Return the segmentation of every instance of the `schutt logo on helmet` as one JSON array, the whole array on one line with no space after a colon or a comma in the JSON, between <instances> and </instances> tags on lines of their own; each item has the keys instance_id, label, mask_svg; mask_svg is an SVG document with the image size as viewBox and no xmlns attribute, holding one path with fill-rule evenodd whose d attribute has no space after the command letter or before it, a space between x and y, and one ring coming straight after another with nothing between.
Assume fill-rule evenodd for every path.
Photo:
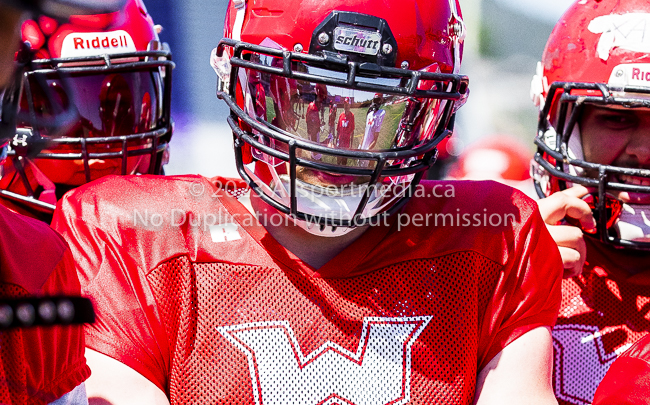
<instances>
[{"instance_id":1,"label":"schutt logo on helmet","mask_svg":"<svg viewBox=\"0 0 650 405\"><path fill-rule=\"evenodd\" d=\"M381 40L380 33L367 31L337 27L334 31L334 35L335 39L334 44L334 48L338 50L372 55L376 55L379 51Z\"/></svg>"}]
</instances>

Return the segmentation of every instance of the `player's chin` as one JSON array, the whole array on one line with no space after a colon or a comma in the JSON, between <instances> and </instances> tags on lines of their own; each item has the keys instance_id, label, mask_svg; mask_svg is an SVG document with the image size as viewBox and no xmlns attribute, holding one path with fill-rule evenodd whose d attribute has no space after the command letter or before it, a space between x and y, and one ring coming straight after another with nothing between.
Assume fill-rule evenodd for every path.
<instances>
[{"instance_id":1,"label":"player's chin","mask_svg":"<svg viewBox=\"0 0 650 405\"><path fill-rule=\"evenodd\" d=\"M315 170L310 168L302 167L298 167L296 170L296 177L302 181L320 187L333 187L331 186L339 187L344 186L365 184L370 181L370 176L361 176L335 173L324 171Z\"/></svg>"}]
</instances>

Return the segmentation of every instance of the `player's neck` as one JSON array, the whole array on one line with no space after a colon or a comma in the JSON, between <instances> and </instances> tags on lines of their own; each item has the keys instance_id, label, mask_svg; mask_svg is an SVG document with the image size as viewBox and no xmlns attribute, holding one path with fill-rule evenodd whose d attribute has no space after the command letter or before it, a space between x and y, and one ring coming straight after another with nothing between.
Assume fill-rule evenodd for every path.
<instances>
[{"instance_id":1,"label":"player's neck","mask_svg":"<svg viewBox=\"0 0 650 405\"><path fill-rule=\"evenodd\" d=\"M280 244L304 262L316 269L318 269L334 258L357 239L366 231L368 227L357 228L342 236L336 237L325 237L313 235L296 225L289 219L285 221L262 221L265 228L270 235ZM251 206L258 218L272 218L273 215L284 215L265 203L256 195L251 195Z\"/></svg>"}]
</instances>

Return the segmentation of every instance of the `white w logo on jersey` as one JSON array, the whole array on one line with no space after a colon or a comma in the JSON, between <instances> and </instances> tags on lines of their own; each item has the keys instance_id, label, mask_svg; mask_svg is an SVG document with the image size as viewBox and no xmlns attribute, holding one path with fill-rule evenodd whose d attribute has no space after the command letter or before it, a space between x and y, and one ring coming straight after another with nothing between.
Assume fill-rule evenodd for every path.
<instances>
[{"instance_id":1,"label":"white w logo on jersey","mask_svg":"<svg viewBox=\"0 0 650 405\"><path fill-rule=\"evenodd\" d=\"M310 354L304 356L288 321L262 322L216 328L224 337L247 355L254 396L256 404L332 405L341 403L358 405L375 404L404 404L410 401L411 347L433 317L428 316L418 317L390 318L372 317L364 318L361 338L355 354L332 342L327 342Z\"/></svg>"},{"instance_id":2,"label":"white w logo on jersey","mask_svg":"<svg viewBox=\"0 0 650 405\"><path fill-rule=\"evenodd\" d=\"M597 326L580 324L556 325L552 333L555 352L555 361L554 368L556 397L568 403L579 405L586 405L591 404L597 388L617 356L632 345L628 344L611 353L607 352L601 339L602 333Z\"/></svg>"}]
</instances>

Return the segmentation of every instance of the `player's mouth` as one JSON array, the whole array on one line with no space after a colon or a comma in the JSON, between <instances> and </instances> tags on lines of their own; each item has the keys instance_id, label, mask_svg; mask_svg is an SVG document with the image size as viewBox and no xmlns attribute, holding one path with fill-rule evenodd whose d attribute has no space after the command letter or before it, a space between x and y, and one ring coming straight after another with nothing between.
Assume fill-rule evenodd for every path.
<instances>
[{"instance_id":1,"label":"player's mouth","mask_svg":"<svg viewBox=\"0 0 650 405\"><path fill-rule=\"evenodd\" d=\"M641 204L650 204L650 193L622 191L617 192L611 192L624 203ZM650 177L640 176L634 176L621 174L617 174L610 177L610 181L622 184L644 186L650 186Z\"/></svg>"},{"instance_id":2,"label":"player's mouth","mask_svg":"<svg viewBox=\"0 0 650 405\"><path fill-rule=\"evenodd\" d=\"M624 184L633 185L650 186L650 178L646 177L634 176L620 174L616 176L615 177L617 181L618 182Z\"/></svg>"}]
</instances>

